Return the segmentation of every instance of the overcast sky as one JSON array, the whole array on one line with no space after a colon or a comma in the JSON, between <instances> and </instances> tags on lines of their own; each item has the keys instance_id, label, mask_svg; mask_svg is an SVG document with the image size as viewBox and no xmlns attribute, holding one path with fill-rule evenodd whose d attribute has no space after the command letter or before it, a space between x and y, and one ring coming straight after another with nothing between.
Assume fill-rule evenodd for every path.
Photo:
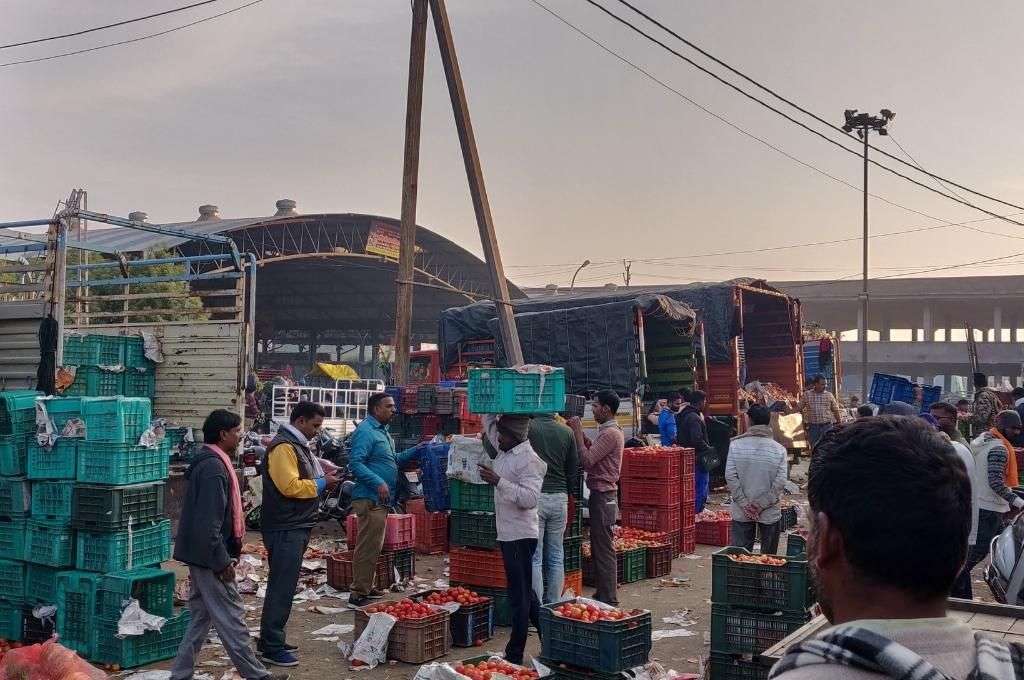
<instances>
[{"instance_id":1,"label":"overcast sky","mask_svg":"<svg viewBox=\"0 0 1024 680\"><path fill-rule=\"evenodd\" d=\"M294 198L302 212L362 212L399 216L409 21L409 0L266 0L248 9L153 40L45 62L0 68L0 220L47 216L73 186L88 189L91 209L118 215L144 209L155 222L190 220L201 203L216 203L225 217L269 215L277 198ZM676 260L649 260L860 236L861 195L754 141L680 99L590 43L528 0L448 0L502 252L511 279L523 285L567 284L576 262L595 261L579 278L586 286L621 280L619 259L631 258L634 283L722 279L745 274L775 279L836 278L860 271L860 243ZM923 166L972 187L1024 205L1024 137L1021 133L1024 4L1011 0L976 3L928 0L849 4L831 1L635 0L693 41L816 112L840 122L844 108L896 110L892 134ZM583 0L538 0L689 97L806 162L859 187L860 161L793 126L613 23ZM418 222L480 253L479 242L433 31L428 46ZM880 276L1024 252L1021 227L994 220L971 225L1003 236L946 228L873 240L872 258ZM58 34L186 4L185 0L0 0L0 44ZM171 28L243 4L245 0L223 0L201 8L90 35L0 51L0 62L51 55ZM874 170L871 188L885 198L943 220L958 222L986 217ZM871 204L874 233L937 225L942 222L874 200ZM933 275L1022 273L1021 256L995 266L951 269ZM629 11L613 0L601 0L622 15ZM897 155L891 140L874 141Z\"/></svg>"}]
</instances>

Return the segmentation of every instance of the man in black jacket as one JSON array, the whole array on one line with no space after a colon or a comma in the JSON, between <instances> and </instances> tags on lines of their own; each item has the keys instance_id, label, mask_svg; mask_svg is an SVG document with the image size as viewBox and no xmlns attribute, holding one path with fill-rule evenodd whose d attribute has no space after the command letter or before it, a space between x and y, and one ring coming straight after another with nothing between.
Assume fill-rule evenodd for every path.
<instances>
[{"instance_id":1,"label":"man in black jacket","mask_svg":"<svg viewBox=\"0 0 1024 680\"><path fill-rule=\"evenodd\" d=\"M287 675L274 676L259 662L250 646L250 636L244 618L244 608L235 584L235 567L242 548L239 527L243 527L237 478L229 456L235 452L241 437L241 420L238 415L225 410L215 410L207 418L203 427L205 445L185 473L188 484L175 543L174 558L188 565L192 591L189 600L191 622L179 648L171 673L171 680L189 680L193 677L196 658L213 624L227 653L243 680L287 680Z\"/></svg>"},{"instance_id":2,"label":"man in black jacket","mask_svg":"<svg viewBox=\"0 0 1024 680\"><path fill-rule=\"evenodd\" d=\"M677 442L679 446L695 449L695 512L700 513L704 508L709 491L710 471L704 464L709 458L713 458L714 450L709 442L707 425L704 413L707 405L706 394L699 390L692 392L688 404L677 416Z\"/></svg>"}]
</instances>

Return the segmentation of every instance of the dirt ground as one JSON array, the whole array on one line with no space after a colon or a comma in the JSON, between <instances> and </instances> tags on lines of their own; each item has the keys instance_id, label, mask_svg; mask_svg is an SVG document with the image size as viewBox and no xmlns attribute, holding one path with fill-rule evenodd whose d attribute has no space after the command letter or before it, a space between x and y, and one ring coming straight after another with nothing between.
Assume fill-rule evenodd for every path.
<instances>
[{"instance_id":1,"label":"dirt ground","mask_svg":"<svg viewBox=\"0 0 1024 680\"><path fill-rule=\"evenodd\" d=\"M623 607L638 607L652 610L654 631L687 629L693 634L685 637L668 637L654 641L652 656L666 667L682 672L700 673L702 657L708 654L710 619L711 554L719 548L698 545L696 554L677 558L674 562L671 576L663 580L653 579L620 586L619 597ZM330 624L353 624L352 611L327 615L310 610L316 606L345 607L344 600L325 598L312 602L296 603L288 628L288 642L300 646L300 667L287 670L293 678L305 680L323 677L381 679L413 678L417 666L393 663L384 664L371 671L350 672L334 641L315 640L312 632ZM445 556L417 556L415 590L428 589L436 579L447 579ZM203 650L197 673L208 673L216 680L232 668L221 646L209 643ZM510 629L498 627L494 638L479 649L453 648L446 660L465 659L487 651L502 651ZM247 621L253 633L258 633L261 599L254 595L244 595L248 608ZM314 542L343 539L337 527L324 524L314 535ZM694 625L682 626L662 622L661 618L687 611ZM540 655L538 636L531 634L527 647L527 656ZM713 494L708 506L718 509L728 496L724 494ZM686 580L679 586L664 583L673 576ZM176 563L168 566L183 575L186 570ZM260 543L259 533L248 536L249 542ZM152 667L169 668L169 661ZM785 536L779 546L782 554L785 549ZM401 598L404 594L394 593L388 597ZM585 588L584 595L589 595L593 589ZM351 641L350 633L341 637Z\"/></svg>"}]
</instances>

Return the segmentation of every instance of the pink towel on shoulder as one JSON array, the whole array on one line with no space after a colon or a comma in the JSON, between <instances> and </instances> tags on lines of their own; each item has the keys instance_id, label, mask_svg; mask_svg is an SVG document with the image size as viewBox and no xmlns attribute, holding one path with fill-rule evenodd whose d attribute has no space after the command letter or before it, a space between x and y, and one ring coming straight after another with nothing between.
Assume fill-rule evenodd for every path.
<instances>
[{"instance_id":1,"label":"pink towel on shoulder","mask_svg":"<svg viewBox=\"0 0 1024 680\"><path fill-rule=\"evenodd\" d=\"M212 451L217 454L226 468L230 482L230 497L232 512L233 534L235 538L240 540L245 536L244 518L242 510L242 506L239 482L232 462L227 454L217 445L206 444Z\"/></svg>"}]
</instances>

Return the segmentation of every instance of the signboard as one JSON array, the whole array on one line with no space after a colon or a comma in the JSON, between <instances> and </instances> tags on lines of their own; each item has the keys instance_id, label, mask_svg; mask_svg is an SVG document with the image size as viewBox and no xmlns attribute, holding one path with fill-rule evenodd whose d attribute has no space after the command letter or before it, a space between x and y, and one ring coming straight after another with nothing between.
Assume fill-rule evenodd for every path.
<instances>
[{"instance_id":1,"label":"signboard","mask_svg":"<svg viewBox=\"0 0 1024 680\"><path fill-rule=\"evenodd\" d=\"M399 231L386 224L379 222L374 222L369 231L364 253L380 255L395 260L399 260L400 246L401 240Z\"/></svg>"}]
</instances>

